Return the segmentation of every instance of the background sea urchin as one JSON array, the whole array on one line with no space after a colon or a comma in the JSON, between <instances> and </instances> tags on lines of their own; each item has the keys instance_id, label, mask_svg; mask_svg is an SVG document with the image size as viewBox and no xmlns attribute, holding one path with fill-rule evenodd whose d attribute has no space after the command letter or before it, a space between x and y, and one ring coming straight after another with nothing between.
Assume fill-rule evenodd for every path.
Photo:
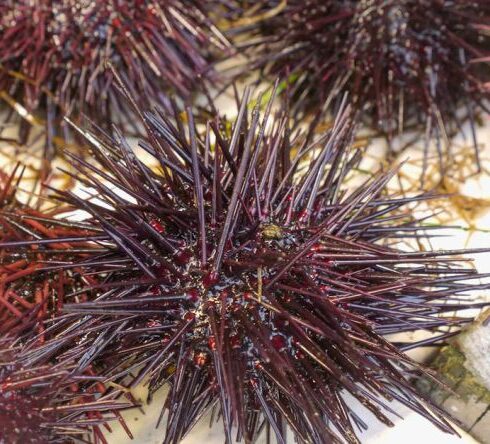
<instances>
[{"instance_id":1,"label":"background sea urchin","mask_svg":"<svg viewBox=\"0 0 490 444\"><path fill-rule=\"evenodd\" d=\"M66 443L69 438L106 443L102 429L110 430L108 423L112 420L117 420L128 430L119 411L136 405L133 398L119 399L128 395L119 389L101 384L90 365L83 372L72 376L73 364L62 356L57 356L56 360L47 359L42 365L33 364L32 359L23 359L23 353L44 343L45 334L54 318L63 317L62 311L65 301L73 302L73 298L65 299L75 289L94 282L79 269L71 267L66 270L52 262L59 263L60 259L74 261L82 259L88 253L84 246L91 241L83 224L60 216L71 209L60 210L55 204L47 209L35 209L16 200L16 194L23 171L18 166L9 173L0 172L0 429L0 443ZM64 237L68 242L58 243L55 237ZM84 293L78 295L76 300L85 301ZM95 253L93 245L89 244L91 254Z\"/></svg>"},{"instance_id":2,"label":"background sea urchin","mask_svg":"<svg viewBox=\"0 0 490 444\"><path fill-rule=\"evenodd\" d=\"M71 369L62 365L22 366L17 360L16 342L0 339L0 421L2 442L9 443L23 442L31 444L64 443L79 440L94 442L107 443L104 437L103 429L110 431L109 421L118 420L131 436L119 411L135 406L132 400L121 399L121 391L110 387L108 389L94 378L91 369L74 379L69 377Z\"/></svg>"},{"instance_id":3,"label":"background sea urchin","mask_svg":"<svg viewBox=\"0 0 490 444\"><path fill-rule=\"evenodd\" d=\"M171 89L182 96L188 96L200 76L206 77L215 75L210 63L210 55L213 50L227 51L229 44L207 16L208 2L172 0L127 0L93 1L65 0L5 0L0 4L0 91L4 100L24 110L23 114L38 114L47 120L50 138L62 120L63 115L69 115L73 118L85 113L101 125L123 119L128 109L115 95L113 74L104 68L107 61L113 64L135 97L145 96L156 99L161 88Z\"/></svg>"},{"instance_id":4,"label":"background sea urchin","mask_svg":"<svg viewBox=\"0 0 490 444\"><path fill-rule=\"evenodd\" d=\"M99 166L72 155L78 180L91 191L87 200L69 191L58 191L57 198L89 214L84 225L93 227L94 253L82 259L59 261L60 268L78 268L98 281L74 291L63 308L64 314L50 322L42 344L24 346L17 359L36 365L59 361L72 366L72 378L93 367L101 383L129 389L145 381L152 393L166 383L170 388L162 413L167 419L166 443L177 443L208 410L220 410L227 442L233 442L233 435L253 443L264 428L274 432L279 443L286 442L286 424L300 441L358 443L356 431L366 426L344 398L348 392L384 423L391 426L389 400L398 400L449 433L453 431L441 411L416 391L410 379L430 373L403 352L418 345L436 343L449 336L446 327L463 325L471 318L443 315L479 305L465 299L465 292L479 286L465 282L480 276L459 259L451 259L462 251L404 251L396 247L399 238L418 238L422 226L400 210L410 199L383 195L383 186L395 172L380 174L353 190L346 187L346 177L359 160L358 151L350 149L354 130L347 107L342 106L331 129L312 143L300 132L290 133L288 114L280 110L272 115L270 102L262 116L256 106L249 116L247 90L232 127L217 115L203 128L196 127L190 108L185 116L148 112L143 115L149 138L139 146L159 163L156 169L143 164L118 132L113 139L97 131L89 137ZM385 335L421 330L434 333L420 342L393 342ZM9 244L12 251L21 251L26 244ZM79 293L89 295L85 301L75 300ZM304 169L303 159L310 158L309 168Z\"/></svg>"},{"instance_id":5,"label":"background sea urchin","mask_svg":"<svg viewBox=\"0 0 490 444\"><path fill-rule=\"evenodd\" d=\"M250 18L239 19L236 28L243 28L246 38L243 44L256 67L262 67L267 74L283 76L291 81L290 93L296 101L296 106L302 109L324 103L329 93L336 94L338 90L349 91L353 102L358 108L367 109L374 125L390 136L416 123L426 126L426 133L446 141L450 132L459 127L463 118L460 111L473 122L475 112L488 97L490 76L488 66L490 54L490 5L487 1L445 0L316 0L282 1L266 1L255 14L262 19L250 26ZM257 35L250 41L249 32Z\"/></svg>"}]
</instances>

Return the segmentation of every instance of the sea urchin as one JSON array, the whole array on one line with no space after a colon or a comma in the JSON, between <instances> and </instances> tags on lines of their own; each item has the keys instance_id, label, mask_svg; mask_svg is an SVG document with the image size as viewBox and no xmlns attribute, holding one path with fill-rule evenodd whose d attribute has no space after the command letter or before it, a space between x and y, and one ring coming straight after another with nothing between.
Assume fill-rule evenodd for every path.
<instances>
[{"instance_id":1,"label":"sea urchin","mask_svg":"<svg viewBox=\"0 0 490 444\"><path fill-rule=\"evenodd\" d=\"M143 115L149 138L139 145L159 163L156 169L143 163L117 131L113 139L99 132L88 133L97 165L72 155L78 180L90 190L89 199L69 191L58 191L57 198L88 214L84 224L93 227L95 253L77 261L60 261L59 267L78 267L99 282L73 291L63 308L64 314L50 322L42 344L23 348L21 360L38 366L56 360L73 366L72 375L83 374L90 365L102 382L128 388L147 382L151 393L166 383L171 387L161 415L167 418L166 444L179 442L201 416L212 409L219 409L228 443L236 437L253 444L264 428L274 432L279 443L286 443L286 424L301 442L357 442L356 429L367 427L344 397L348 392L384 423L392 426L386 401L396 399L429 419L444 431L453 432L441 411L420 395L411 383L411 377L429 373L403 353L406 348L439 342L448 336L446 327L464 325L470 318L442 315L477 306L463 294L475 286L464 282L479 275L452 256L462 252L406 252L396 247L399 238L419 237L422 227L400 209L414 199L385 196L382 189L395 171L378 175L349 191L345 178L358 162L358 151L350 149L354 131L348 107L342 106L330 130L314 141L301 132L289 132L289 116L282 110L272 113L270 102L262 115L257 105L249 115L247 89L233 126L217 115L203 128L196 126L190 108L185 116L148 112ZM384 335L421 330L434 333L420 342L391 342ZM91 295L84 301L75 300L80 292ZM23 249L22 242L8 248Z\"/></svg>"},{"instance_id":2,"label":"sea urchin","mask_svg":"<svg viewBox=\"0 0 490 444\"><path fill-rule=\"evenodd\" d=\"M244 31L258 34L256 39L247 38L244 43L255 67L262 67L268 74L285 76L292 83L290 92L300 110L324 103L330 92L349 91L354 104L365 111L364 116L370 115L372 123L391 137L398 131L417 122L427 126L428 134L444 139L450 131L459 128L461 117L458 112L462 107L473 121L475 112L489 96L490 24L490 4L485 0L355 0L291 0L284 2L266 1L256 13L262 25L243 26ZM242 27L238 19L237 28Z\"/></svg>"},{"instance_id":3,"label":"sea urchin","mask_svg":"<svg viewBox=\"0 0 490 444\"><path fill-rule=\"evenodd\" d=\"M230 45L208 17L208 2L172 0L116 0L104 1L54 0L45 1L7 0L0 4L0 87L2 98L13 104L17 101L26 113L37 113L46 120L51 133L57 130L65 114L75 118L85 114L102 126L111 120L119 119L128 110L115 93L115 83L111 72L105 69L106 62L113 64L135 97L148 96L156 99L161 88L167 88L184 97L189 95L200 77L216 77L209 58L213 50L228 51Z\"/></svg>"}]
</instances>

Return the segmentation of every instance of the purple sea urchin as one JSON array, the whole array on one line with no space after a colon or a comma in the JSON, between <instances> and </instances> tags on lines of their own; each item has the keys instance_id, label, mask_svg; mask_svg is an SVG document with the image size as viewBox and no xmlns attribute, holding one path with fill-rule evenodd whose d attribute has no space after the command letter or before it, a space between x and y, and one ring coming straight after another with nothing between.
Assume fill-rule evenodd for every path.
<instances>
[{"instance_id":1,"label":"purple sea urchin","mask_svg":"<svg viewBox=\"0 0 490 444\"><path fill-rule=\"evenodd\" d=\"M353 102L358 108L369 109L373 124L391 137L398 131L417 121L422 121L428 134L444 139L451 130L459 127L458 109L464 108L472 121L475 111L489 96L490 71L488 65L490 54L490 6L487 1L445 0L328 0L266 1L257 14L264 26L242 26L248 32L255 27L258 37L245 45L254 65L275 76L279 74L291 81L290 93L300 109L325 102L329 93L339 90L349 91Z\"/></svg>"},{"instance_id":2,"label":"purple sea urchin","mask_svg":"<svg viewBox=\"0 0 490 444\"><path fill-rule=\"evenodd\" d=\"M131 435L119 411L135 406L132 401L121 399L121 392L112 388L107 389L88 371L74 379L69 378L70 368L61 365L55 366L48 365L23 367L17 362L15 341L7 341L4 336L0 341L0 411L1 443L23 443L36 444L72 442L74 439L108 444L101 429L110 430L109 422L118 419Z\"/></svg>"},{"instance_id":3,"label":"purple sea urchin","mask_svg":"<svg viewBox=\"0 0 490 444\"><path fill-rule=\"evenodd\" d=\"M289 131L287 113L271 114L271 103L262 117L257 106L249 116L247 91L232 128L217 115L201 130L195 126L192 112L170 116L157 111L143 114L149 139L140 146L160 164L157 170L141 162L118 132L113 140L100 132L89 136L99 166L72 155L79 181L90 189L94 198L84 199L69 191L59 191L58 198L90 215L85 224L93 227L97 251L85 259L60 261L60 268L79 268L100 282L73 291L74 303L64 304L64 314L48 324L43 345L26 344L18 359L36 366L54 360L73 366L72 375L79 375L92 365L103 382L129 388L146 381L151 393L166 383L171 388L161 414L167 418L166 443L178 443L204 413L217 407L223 420L227 442L233 442L232 433L246 442L254 442L264 428L273 430L279 442L284 443L287 424L299 440L309 442L359 442L355 432L366 425L344 399L348 392L386 424L392 425L386 401L396 399L423 415L446 432L453 432L443 413L415 390L410 379L429 372L405 355L404 350L420 345L437 343L450 335L444 327L463 325L470 318L442 315L480 306L464 298L465 291L483 287L465 282L480 276L454 256L463 251L407 252L395 247L398 238L417 238L423 228L399 209L416 198L385 197L382 190L394 171L379 175L348 192L345 177L357 163L358 153L350 150L353 128L347 108L342 106L332 128L317 141ZM421 330L434 333L420 342L391 342L384 335ZM87 301L75 301L80 292L91 294ZM23 250L25 243L9 244L13 251ZM311 161L305 170L304 158Z\"/></svg>"},{"instance_id":4,"label":"purple sea urchin","mask_svg":"<svg viewBox=\"0 0 490 444\"><path fill-rule=\"evenodd\" d=\"M67 0L5 0L0 4L0 91L11 103L17 100L27 113L36 113L42 108L52 136L63 115L79 116L82 112L103 125L109 120L121 119L127 109L115 93L113 75L104 68L108 60L114 65L136 98L143 95L156 99L161 88L168 87L182 96L189 96L200 76L215 76L210 64L210 54L214 48L225 51L229 45L207 16L207 2L172 0L117 0L88 2Z\"/></svg>"},{"instance_id":5,"label":"purple sea urchin","mask_svg":"<svg viewBox=\"0 0 490 444\"><path fill-rule=\"evenodd\" d=\"M101 384L91 367L71 378L72 367L59 356L56 360L47 359L42 365L34 365L28 360L22 360L22 352L44 343L46 331L55 317L61 316L66 294L81 286L95 282L80 269L55 267L50 264L61 259L73 261L83 259L87 252L83 247L88 243L90 255L95 253L86 229L83 224L59 218L64 211L56 208L44 211L36 210L20 203L14 198L23 171L17 166L10 174L0 173L0 428L0 443L66 443L68 439L80 439L97 443L106 443L101 428L110 430L108 423L112 420L118 420L127 429L119 410L134 406L134 400L130 397L126 400L120 399L125 393L118 389ZM64 237L68 242L56 243L56 237ZM84 301L87 297L82 293L77 295L77 300ZM14 243L15 251L9 249Z\"/></svg>"},{"instance_id":6,"label":"purple sea urchin","mask_svg":"<svg viewBox=\"0 0 490 444\"><path fill-rule=\"evenodd\" d=\"M0 331L0 335L19 335L27 331L40 333L40 339L42 343L42 332L47 319L60 314L63 306L65 293L70 293L77 285L85 285L93 282L90 276L84 276L80 270L61 270L51 266L52 262L62 259L78 260L83 258L88 252L84 247L89 246L89 253L94 254L93 246L89 242L96 239L89 236L90 232L83 224L59 218L70 208L61 209L56 206L42 211L20 203L15 197L16 191L22 176L22 171L18 164L9 175L0 171ZM9 247L12 243L16 245L22 244L22 250L18 252L9 251ZM58 237L71 238L75 243L69 241L61 243L55 242ZM41 244L36 240L44 238Z\"/></svg>"}]
</instances>

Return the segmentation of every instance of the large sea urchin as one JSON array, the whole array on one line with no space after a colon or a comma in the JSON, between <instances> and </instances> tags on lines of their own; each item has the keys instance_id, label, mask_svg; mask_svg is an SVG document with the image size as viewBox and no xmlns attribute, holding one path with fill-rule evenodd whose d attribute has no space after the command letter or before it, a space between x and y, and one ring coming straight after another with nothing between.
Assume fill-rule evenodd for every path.
<instances>
[{"instance_id":1,"label":"large sea urchin","mask_svg":"<svg viewBox=\"0 0 490 444\"><path fill-rule=\"evenodd\" d=\"M42 344L25 346L18 359L36 366L59 360L73 367L72 376L80 375L91 365L102 382L129 388L146 381L152 393L165 383L171 387L161 415L167 417L166 443L178 443L204 413L216 407L223 420L227 443L233 441L232 433L253 444L263 429L273 430L279 443L285 443L287 424L301 442L359 442L355 431L366 426L344 398L348 392L386 424L392 425L386 401L396 399L426 417L444 431L453 432L443 413L415 390L410 378L429 373L403 353L406 348L442 341L448 334L445 327L463 325L470 318L443 315L478 305L463 297L474 285L465 282L479 275L452 256L462 252L405 252L395 246L400 237L418 237L422 228L400 209L413 199L384 196L383 187L395 171L381 174L348 192L345 178L358 162L358 151L350 149L354 131L347 107L342 106L331 129L316 141L288 129L288 114L268 106L262 117L257 106L249 116L247 90L233 126L216 115L201 131L188 108L186 118L151 111L143 115L149 139L140 146L158 162L158 169L145 166L117 131L114 140L101 133L89 133L94 155L101 167L72 155L78 178L91 192L87 200L67 190L57 193L58 199L89 214L83 224L93 227L95 253L83 259L60 261L59 267L81 269L100 282L72 291L73 303L63 305L64 315L50 322ZM389 342L385 334L423 330L434 333L420 343ZM8 245L14 252L24 249L22 242ZM79 293L90 294L86 301L75 301Z\"/></svg>"},{"instance_id":2,"label":"large sea urchin","mask_svg":"<svg viewBox=\"0 0 490 444\"><path fill-rule=\"evenodd\" d=\"M291 81L291 94L300 108L324 103L329 93L339 90L349 91L354 104L369 109L373 124L390 136L419 120L427 125L427 133L444 139L448 133L460 124L459 109L464 108L468 116L473 120L475 111L489 96L490 24L490 4L485 0L364 0L360 1L340 0L283 1L266 1L256 13L263 25L245 26L251 19L238 21L236 26L257 33L257 38L245 41L254 64L272 75L283 75Z\"/></svg>"},{"instance_id":3,"label":"large sea urchin","mask_svg":"<svg viewBox=\"0 0 490 444\"><path fill-rule=\"evenodd\" d=\"M129 0L91 1L69 0L5 0L0 4L0 90L4 99L11 103L17 101L27 114L44 110L39 114L46 118L51 134L65 115L78 116L84 113L102 125L109 120L120 119L127 109L115 93L112 73L104 68L107 60L114 65L136 98L143 95L155 98L164 86L183 96L189 95L199 78L215 75L209 61L212 49L226 51L230 45L213 24L207 14L207 2L187 0Z\"/></svg>"}]
</instances>

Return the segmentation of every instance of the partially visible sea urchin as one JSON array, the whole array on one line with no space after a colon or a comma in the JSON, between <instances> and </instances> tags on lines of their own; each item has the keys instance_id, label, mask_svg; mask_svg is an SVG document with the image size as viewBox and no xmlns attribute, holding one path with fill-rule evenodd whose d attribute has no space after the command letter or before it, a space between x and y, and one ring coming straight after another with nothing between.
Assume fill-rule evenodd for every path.
<instances>
[{"instance_id":1,"label":"partially visible sea urchin","mask_svg":"<svg viewBox=\"0 0 490 444\"><path fill-rule=\"evenodd\" d=\"M108 61L115 67L135 97L147 96L155 100L162 88L167 88L184 97L190 94L201 77L215 78L216 74L211 65L212 50L228 51L229 44L212 22L208 15L209 2L170 0L127 0L93 1L53 0L42 1L6 0L0 4L0 89L4 99L11 103L17 102L25 109L24 113L32 113L46 119L51 137L61 123L64 115L79 117L82 112L101 125L120 119L127 113L127 106L117 98L113 75L105 66Z\"/></svg>"},{"instance_id":2,"label":"partially visible sea urchin","mask_svg":"<svg viewBox=\"0 0 490 444\"><path fill-rule=\"evenodd\" d=\"M91 369L87 369L83 375L78 375L76 379L70 378L70 368L62 365L29 365L25 368L17 362L18 342L4 336L0 340L0 412L1 442L39 444L73 442L77 440L107 444L103 430L110 431L109 421L119 421L131 438L132 436L120 412L135 405L132 399L120 399L126 394L112 387L106 387L98 381Z\"/></svg>"},{"instance_id":3,"label":"partially visible sea urchin","mask_svg":"<svg viewBox=\"0 0 490 444\"><path fill-rule=\"evenodd\" d=\"M93 282L90 276L85 276L81 270L73 269L64 270L51 264L62 259L74 261L82 259L89 253L94 254L93 244L89 243L98 237L89 236L93 230L82 223L68 220L62 216L72 209L53 205L49 208L37 208L20 202L15 197L24 172L19 163L10 173L0 172L0 335L22 335L27 332L40 334L39 339L42 343L42 331L47 320L60 314L65 300L65 294L72 292L75 287ZM22 243L22 250L12 252L8 250L12 244L16 246ZM66 238L66 242L55 242L58 237Z\"/></svg>"},{"instance_id":4,"label":"partially visible sea urchin","mask_svg":"<svg viewBox=\"0 0 490 444\"><path fill-rule=\"evenodd\" d=\"M66 296L76 288L95 282L79 268L66 268L50 265L60 259L74 261L83 259L87 251L83 247L91 241L84 224L59 217L70 208L59 209L56 205L50 209L40 210L21 203L16 199L16 193L24 170L18 164L10 173L0 172L0 430L0 443L65 443L69 440L78 439L93 442L106 443L102 429L110 430L109 421L117 420L130 433L119 411L136 405L133 398L120 399L127 394L119 389L101 384L93 369L89 366L75 376L71 375L73 368L72 362L60 356L55 360L46 360L42 365L36 365L30 360L21 358L22 353L45 343L45 333L53 319L63 315L62 311ZM64 237L67 242L57 243L56 237ZM79 293L76 300L85 301L86 297ZM90 255L95 253L93 245L89 245ZM12 243L16 246L14 251L9 251Z\"/></svg>"},{"instance_id":5,"label":"partially visible sea urchin","mask_svg":"<svg viewBox=\"0 0 490 444\"><path fill-rule=\"evenodd\" d=\"M237 28L242 27L246 37L251 32L257 36L253 39L246 38L244 44L254 67L261 67L267 74L284 76L291 83L289 92L300 110L322 105L332 92L348 91L354 104L371 116L371 123L391 137L408 126L418 123L426 126L427 134L445 139L448 133L459 128L462 119L458 112L462 107L472 122L477 111L489 97L490 73L488 63L490 59L490 4L484 0L365 0L359 1L339 0L277 1L266 1L255 14L262 19L252 25L246 25L250 20L237 20Z\"/></svg>"}]
</instances>

